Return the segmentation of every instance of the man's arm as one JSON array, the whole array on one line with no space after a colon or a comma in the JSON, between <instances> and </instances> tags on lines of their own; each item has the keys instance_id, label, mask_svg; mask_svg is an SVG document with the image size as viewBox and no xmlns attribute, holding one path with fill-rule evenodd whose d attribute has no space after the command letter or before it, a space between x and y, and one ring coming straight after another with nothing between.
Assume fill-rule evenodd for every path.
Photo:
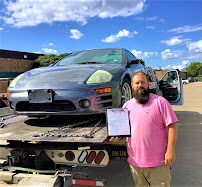
<instances>
[{"instance_id":1,"label":"man's arm","mask_svg":"<svg viewBox=\"0 0 202 187\"><path fill-rule=\"evenodd\" d=\"M169 164L173 164L171 163L175 162L176 157L175 154L175 149L178 137L178 123L176 122L171 124L167 127L169 128L168 131L168 140L167 151L165 155L165 165Z\"/></svg>"}]
</instances>

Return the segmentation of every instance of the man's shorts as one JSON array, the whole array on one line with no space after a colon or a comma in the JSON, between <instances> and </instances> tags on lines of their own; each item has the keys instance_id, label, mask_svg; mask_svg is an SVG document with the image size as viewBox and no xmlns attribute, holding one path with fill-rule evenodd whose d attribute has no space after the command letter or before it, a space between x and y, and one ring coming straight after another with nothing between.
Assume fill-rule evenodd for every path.
<instances>
[{"instance_id":1,"label":"man's shorts","mask_svg":"<svg viewBox=\"0 0 202 187\"><path fill-rule=\"evenodd\" d=\"M152 167L142 168L136 167L130 164L129 163L131 171L131 172L136 185L136 187L170 187L171 175L171 169L170 165L165 166L165 165L158 166L156 167Z\"/></svg>"}]
</instances>

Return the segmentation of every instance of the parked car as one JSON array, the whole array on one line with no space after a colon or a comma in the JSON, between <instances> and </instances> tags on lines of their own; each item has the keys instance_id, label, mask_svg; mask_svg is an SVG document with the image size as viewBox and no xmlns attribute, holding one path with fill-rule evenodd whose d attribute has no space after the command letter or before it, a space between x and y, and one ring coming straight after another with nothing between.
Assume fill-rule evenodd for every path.
<instances>
[{"instance_id":1,"label":"parked car","mask_svg":"<svg viewBox=\"0 0 202 187\"><path fill-rule=\"evenodd\" d=\"M184 84L188 84L189 82L189 80L183 79L181 79L183 85ZM178 82L178 78L177 78L173 80L172 79L172 83L177 83Z\"/></svg>"},{"instance_id":2,"label":"parked car","mask_svg":"<svg viewBox=\"0 0 202 187\"><path fill-rule=\"evenodd\" d=\"M182 79L182 84L184 84L184 85L189 83L189 80L187 79Z\"/></svg>"},{"instance_id":3,"label":"parked car","mask_svg":"<svg viewBox=\"0 0 202 187\"><path fill-rule=\"evenodd\" d=\"M155 93L160 93L157 80L152 70L149 70L141 64L141 60L137 59L132 53L125 49L108 48L106 49L95 49L76 52L70 54L56 63L48 67L34 69L20 75L12 81L8 89L9 98L9 105L13 113L16 114L32 116L57 115L82 115L104 113L107 108L117 108L122 106L127 101L132 98L131 79L133 74L138 71L142 71L150 75L150 89Z\"/></svg>"}]
</instances>

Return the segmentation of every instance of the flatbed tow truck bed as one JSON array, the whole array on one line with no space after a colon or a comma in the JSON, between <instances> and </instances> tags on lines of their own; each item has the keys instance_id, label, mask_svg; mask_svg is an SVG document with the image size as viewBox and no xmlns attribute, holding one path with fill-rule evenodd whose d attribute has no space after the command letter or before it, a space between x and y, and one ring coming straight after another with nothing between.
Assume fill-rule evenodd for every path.
<instances>
[{"instance_id":1,"label":"flatbed tow truck bed","mask_svg":"<svg viewBox=\"0 0 202 187\"><path fill-rule=\"evenodd\" d=\"M2 128L0 128L0 140L16 141L20 141L24 142L24 141L59 142L67 142L98 143L102 143L106 139L107 135L107 129L105 121L104 116L97 116L93 117L85 116L74 116L68 117L60 116L45 118L29 118L25 116L21 116L9 117L9 116L2 122Z\"/></svg>"},{"instance_id":2,"label":"flatbed tow truck bed","mask_svg":"<svg viewBox=\"0 0 202 187\"><path fill-rule=\"evenodd\" d=\"M57 116L45 118L41 118L21 116L4 115L0 117L0 186L2 181L7 183L18 184L18 186L43 186L47 183L47 186L66 187L73 186L71 185L105 186L106 181L103 179L91 179L86 174L81 172L81 168L90 167L104 167L108 165L110 159L114 159L110 155L127 157L124 141L122 148L125 150L121 152L119 147L113 143L107 141L107 129L105 115L85 116Z\"/></svg>"}]
</instances>

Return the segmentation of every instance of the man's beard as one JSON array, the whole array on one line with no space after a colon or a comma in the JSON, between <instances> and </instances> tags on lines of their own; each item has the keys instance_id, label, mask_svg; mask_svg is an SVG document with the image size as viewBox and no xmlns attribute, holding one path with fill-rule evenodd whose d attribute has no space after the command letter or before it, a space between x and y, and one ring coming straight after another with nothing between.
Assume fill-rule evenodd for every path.
<instances>
[{"instance_id":1,"label":"man's beard","mask_svg":"<svg viewBox=\"0 0 202 187\"><path fill-rule=\"evenodd\" d=\"M142 87L141 86L138 90L134 90L133 88L133 97L141 104L146 104L148 102L150 94L149 87L146 89Z\"/></svg>"}]
</instances>

